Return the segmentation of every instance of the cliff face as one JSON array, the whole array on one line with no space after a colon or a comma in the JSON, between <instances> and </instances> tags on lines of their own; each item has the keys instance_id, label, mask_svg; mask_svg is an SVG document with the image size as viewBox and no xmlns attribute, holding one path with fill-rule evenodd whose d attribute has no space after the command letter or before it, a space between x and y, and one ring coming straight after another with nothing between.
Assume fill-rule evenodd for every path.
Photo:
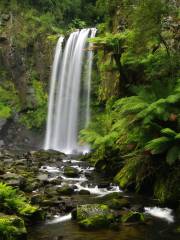
<instances>
[{"instance_id":1,"label":"cliff face","mask_svg":"<svg viewBox=\"0 0 180 240\"><path fill-rule=\"evenodd\" d=\"M15 10L1 8L0 15L0 90L1 94L0 99L0 111L1 133L0 135L1 145L5 144L6 145L11 144L17 140L17 142L33 145L34 137L36 138L35 132L40 131L44 128L46 117L48 84L50 73L50 68L53 56L53 49L58 35L52 33L49 28L49 26L46 22L41 20L41 15L37 12L19 7ZM28 132L29 140L26 139L25 132ZM18 134L18 139L15 138ZM27 129L33 129L32 131Z\"/></svg>"}]
</instances>

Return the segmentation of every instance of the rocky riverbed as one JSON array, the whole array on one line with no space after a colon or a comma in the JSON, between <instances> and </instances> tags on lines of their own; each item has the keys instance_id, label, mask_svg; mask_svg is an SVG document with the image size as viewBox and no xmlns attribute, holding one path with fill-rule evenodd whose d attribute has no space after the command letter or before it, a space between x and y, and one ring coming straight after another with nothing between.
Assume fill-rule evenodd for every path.
<instances>
[{"instance_id":1,"label":"rocky riverbed","mask_svg":"<svg viewBox=\"0 0 180 240\"><path fill-rule=\"evenodd\" d=\"M24 152L6 150L2 149L0 152L0 181L20 190L25 194L31 204L39 207L46 217L44 221L35 226L27 226L28 230L28 239L32 240L36 238L37 240L44 239L60 239L71 240L84 238L89 240L94 238L96 233L98 240L105 240L113 237L113 239L129 239L129 236L134 239L145 239L144 236L148 239L178 239L179 232L178 223L178 218L175 211L168 208L160 208L158 202L154 200L145 199L139 196L135 196L124 192L110 179L105 179L97 173L92 165L85 161L81 161L80 157L71 155L67 156L62 153L54 151L38 151ZM87 234L91 232L91 237ZM165 238L168 236L172 238Z\"/></svg>"}]
</instances>

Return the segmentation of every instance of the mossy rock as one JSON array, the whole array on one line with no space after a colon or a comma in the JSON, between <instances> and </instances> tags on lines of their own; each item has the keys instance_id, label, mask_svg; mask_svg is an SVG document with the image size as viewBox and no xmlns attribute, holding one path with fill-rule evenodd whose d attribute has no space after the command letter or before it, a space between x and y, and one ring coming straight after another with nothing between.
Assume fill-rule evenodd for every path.
<instances>
[{"instance_id":1,"label":"mossy rock","mask_svg":"<svg viewBox=\"0 0 180 240\"><path fill-rule=\"evenodd\" d=\"M121 192L113 192L111 193L110 193L106 195L101 198L103 201L109 201L115 199L121 199L123 197L123 193Z\"/></svg>"},{"instance_id":2,"label":"mossy rock","mask_svg":"<svg viewBox=\"0 0 180 240\"><path fill-rule=\"evenodd\" d=\"M78 177L79 176L79 172L76 168L72 167L65 167L64 170L64 175L68 177L73 177L71 178L75 177Z\"/></svg>"},{"instance_id":3,"label":"mossy rock","mask_svg":"<svg viewBox=\"0 0 180 240\"><path fill-rule=\"evenodd\" d=\"M56 188L58 189L56 190L59 195L72 195L74 192L74 190L71 186L65 185L61 187Z\"/></svg>"},{"instance_id":4,"label":"mossy rock","mask_svg":"<svg viewBox=\"0 0 180 240\"><path fill-rule=\"evenodd\" d=\"M123 208L127 208L130 207L130 203L128 199L127 198L124 198L120 199L113 199L108 201L107 204L111 209L119 210Z\"/></svg>"},{"instance_id":5,"label":"mossy rock","mask_svg":"<svg viewBox=\"0 0 180 240\"><path fill-rule=\"evenodd\" d=\"M28 222L34 223L39 221L43 221L45 218L45 212L41 209L39 207L33 206L29 204L26 204L25 206L20 209L19 210L19 214Z\"/></svg>"},{"instance_id":6,"label":"mossy rock","mask_svg":"<svg viewBox=\"0 0 180 240\"><path fill-rule=\"evenodd\" d=\"M126 211L128 212L124 212L122 215L121 219L122 223L143 223L145 221L145 217L143 213L136 212L130 211Z\"/></svg>"},{"instance_id":7,"label":"mossy rock","mask_svg":"<svg viewBox=\"0 0 180 240\"><path fill-rule=\"evenodd\" d=\"M31 152L31 156L39 160L45 160L53 158L61 160L61 159L65 158L66 155L64 153L53 150L47 150L49 151L42 150L38 150L40 151L33 151Z\"/></svg>"},{"instance_id":8,"label":"mossy rock","mask_svg":"<svg viewBox=\"0 0 180 240\"><path fill-rule=\"evenodd\" d=\"M98 229L107 227L114 223L116 219L113 211L111 211L107 205L95 204L89 204L85 205L82 205L77 207L76 210L73 211L72 214L73 219L76 219L80 226L86 229Z\"/></svg>"},{"instance_id":9,"label":"mossy rock","mask_svg":"<svg viewBox=\"0 0 180 240\"><path fill-rule=\"evenodd\" d=\"M26 238L26 234L27 232L24 223L23 219L19 218L21 217L6 215L0 215L0 234L1 240L25 240Z\"/></svg>"}]
</instances>

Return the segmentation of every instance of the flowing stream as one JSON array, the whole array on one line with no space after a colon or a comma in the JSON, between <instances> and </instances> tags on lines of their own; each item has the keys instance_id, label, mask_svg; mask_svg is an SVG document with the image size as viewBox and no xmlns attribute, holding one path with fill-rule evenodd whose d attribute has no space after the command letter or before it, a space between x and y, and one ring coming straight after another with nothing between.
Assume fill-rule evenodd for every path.
<instances>
[{"instance_id":1,"label":"flowing stream","mask_svg":"<svg viewBox=\"0 0 180 240\"><path fill-rule=\"evenodd\" d=\"M65 45L64 51L62 50L63 40L62 36L59 38L55 52L54 60L51 79L50 88L47 125L44 149L51 149L61 151L69 154L73 152L86 152L89 150L88 146L79 146L77 138L79 130L87 126L90 120L90 104L91 82L91 77L93 57L93 53L90 49L93 45L86 40L95 36L96 32L95 27L90 29L84 29L71 33Z\"/></svg>"},{"instance_id":2,"label":"flowing stream","mask_svg":"<svg viewBox=\"0 0 180 240\"><path fill-rule=\"evenodd\" d=\"M70 196L61 197L67 201L74 202L79 205L90 203L104 203L106 196L111 193L117 192L129 200L133 205L140 204L144 207L144 213L153 217L151 221L145 224L126 224L122 226L117 230L109 229L105 229L93 231L88 231L81 228L79 226L76 222L71 219L71 213L67 212L62 215L56 212L53 219L48 220L42 224L34 226L29 229L28 240L85 240L110 240L108 239L117 240L179 240L179 235L175 233L175 229L178 225L179 220L175 218L175 214L171 209L156 207L154 202L152 202L140 196L136 196L125 193L124 194L118 186L109 183L95 172L93 167L84 162L69 158L50 165L41 166L40 171L43 173L48 173L50 180L52 180L60 177L62 179L61 186L65 185L72 186L75 190L74 194ZM79 177L68 177L64 175L64 168L68 166L75 168L79 171ZM89 195L80 195L81 190L89 191Z\"/></svg>"}]
</instances>

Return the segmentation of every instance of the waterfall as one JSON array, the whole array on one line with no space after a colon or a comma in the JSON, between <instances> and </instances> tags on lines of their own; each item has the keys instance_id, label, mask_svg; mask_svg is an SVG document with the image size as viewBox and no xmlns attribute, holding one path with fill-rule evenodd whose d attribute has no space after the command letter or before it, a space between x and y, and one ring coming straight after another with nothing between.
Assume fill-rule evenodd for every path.
<instances>
[{"instance_id":1,"label":"waterfall","mask_svg":"<svg viewBox=\"0 0 180 240\"><path fill-rule=\"evenodd\" d=\"M90 118L90 103L91 79L93 52L84 50L93 46L92 44L87 42L87 39L94 37L96 33L96 29L92 28L93 29L84 29L72 33L69 37L65 45L64 51L62 51L62 44L64 38L60 37L56 47L52 71L50 87L47 122L45 142L45 149L53 149L67 153L78 152L83 152L88 150L88 146L78 146L78 134L80 129L88 125Z\"/></svg>"}]
</instances>

